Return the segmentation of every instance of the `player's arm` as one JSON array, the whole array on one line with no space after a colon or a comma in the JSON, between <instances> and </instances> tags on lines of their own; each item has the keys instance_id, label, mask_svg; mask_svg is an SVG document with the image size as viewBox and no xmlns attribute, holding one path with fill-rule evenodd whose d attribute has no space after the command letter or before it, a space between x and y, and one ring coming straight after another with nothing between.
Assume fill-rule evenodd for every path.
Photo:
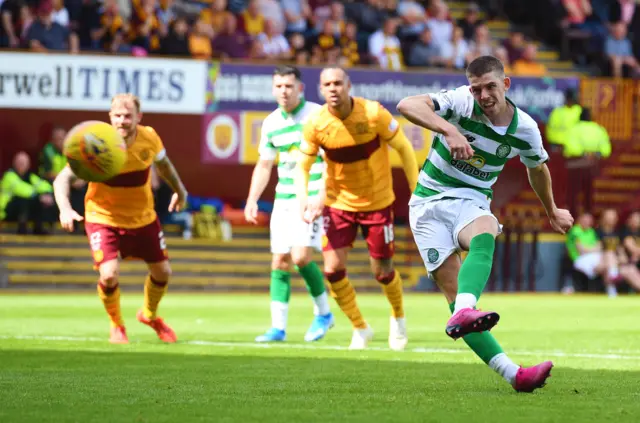
<instances>
[{"instance_id":1,"label":"player's arm","mask_svg":"<svg viewBox=\"0 0 640 423\"><path fill-rule=\"evenodd\" d=\"M274 163L277 157L278 151L270 141L268 134L269 122L269 117L262 123L260 140L258 150L259 154L259 158L253 171L249 190L244 211L246 220L251 223L256 224L258 213L258 201L263 193L270 179Z\"/></svg>"},{"instance_id":2,"label":"player's arm","mask_svg":"<svg viewBox=\"0 0 640 423\"><path fill-rule=\"evenodd\" d=\"M310 121L305 126L303 132L303 137L297 157L295 184L296 186L296 195L300 203L302 218L309 223L313 221L318 213L317 209L313 212L313 216L306 216L307 211L308 187L310 176L310 171L317 158L320 149L316 137L313 123Z\"/></svg>"},{"instance_id":3,"label":"player's arm","mask_svg":"<svg viewBox=\"0 0 640 423\"><path fill-rule=\"evenodd\" d=\"M186 209L187 191L179 175L174 166L166 154L165 150L163 149L156 158L155 163L157 173L170 187L174 192L169 208L169 211L180 211Z\"/></svg>"},{"instance_id":4,"label":"player's arm","mask_svg":"<svg viewBox=\"0 0 640 423\"><path fill-rule=\"evenodd\" d=\"M380 106L378 117L378 133L382 139L388 142L391 147L397 151L401 159L403 165L403 169L408 181L411 192L414 190L417 184L419 171L415 153L412 145L397 121L384 107Z\"/></svg>"},{"instance_id":5,"label":"player's arm","mask_svg":"<svg viewBox=\"0 0 640 423\"><path fill-rule=\"evenodd\" d=\"M78 179L69 166L65 166L56 177L53 183L54 198L60 212L60 223L64 230L72 232L74 228L74 221L83 221L83 217L78 214L72 207L70 201L71 183Z\"/></svg>"},{"instance_id":6,"label":"player's arm","mask_svg":"<svg viewBox=\"0 0 640 423\"><path fill-rule=\"evenodd\" d=\"M636 257L640 257L640 248L637 244L633 236L626 234L623 239L623 244L626 249L632 253L632 256Z\"/></svg>"}]
</instances>

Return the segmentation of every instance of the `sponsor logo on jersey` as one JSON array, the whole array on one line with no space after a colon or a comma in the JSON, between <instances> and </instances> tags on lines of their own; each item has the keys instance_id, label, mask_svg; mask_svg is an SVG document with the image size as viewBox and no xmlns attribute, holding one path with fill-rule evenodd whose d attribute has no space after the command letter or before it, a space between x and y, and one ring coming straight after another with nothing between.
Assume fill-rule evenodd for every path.
<instances>
[{"instance_id":1,"label":"sponsor logo on jersey","mask_svg":"<svg viewBox=\"0 0 640 423\"><path fill-rule=\"evenodd\" d=\"M484 166L486 161L484 157L478 155L474 155L472 158L466 161L468 163L472 166L478 169L480 169Z\"/></svg>"},{"instance_id":2,"label":"sponsor logo on jersey","mask_svg":"<svg viewBox=\"0 0 640 423\"><path fill-rule=\"evenodd\" d=\"M477 178L486 181L492 179L490 172L485 172L480 170L473 165L465 161L459 160L451 160L450 163L453 167L463 173Z\"/></svg>"},{"instance_id":3,"label":"sponsor logo on jersey","mask_svg":"<svg viewBox=\"0 0 640 423\"><path fill-rule=\"evenodd\" d=\"M477 139L473 136L469 135L465 135L465 137L469 143L472 143Z\"/></svg>"}]
</instances>

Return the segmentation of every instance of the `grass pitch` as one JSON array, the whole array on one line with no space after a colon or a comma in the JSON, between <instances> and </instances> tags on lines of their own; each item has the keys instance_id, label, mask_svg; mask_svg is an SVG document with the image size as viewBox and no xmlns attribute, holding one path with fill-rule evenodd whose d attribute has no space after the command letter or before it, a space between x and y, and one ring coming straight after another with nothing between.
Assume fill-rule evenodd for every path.
<instances>
[{"instance_id":1,"label":"grass pitch","mask_svg":"<svg viewBox=\"0 0 640 423\"><path fill-rule=\"evenodd\" d=\"M481 300L481 308L498 310L502 320L492 331L515 362L530 365L551 358L556 365L548 385L532 394L518 394L468 350L462 341L453 342L443 332L449 312L441 295L407 295L405 301L411 341L406 352L391 352L386 344L389 308L383 295L359 295L360 308L377 334L370 350L362 352L347 351L351 327L332 302L338 323L323 341L310 344L302 340L311 319L311 302L305 295L292 296L287 343L266 346L253 343L254 337L269 327L269 295L185 294L169 293L161 305L160 313L179 335L178 345L162 345L150 329L135 321L135 312L143 300L140 292L124 292L123 309L131 345L108 345L108 320L97 297L92 294L0 295L0 422L181 422L448 422L637 422L640 414L640 338L638 297L623 297L613 300L603 297L536 295L485 295Z\"/></svg>"}]
</instances>

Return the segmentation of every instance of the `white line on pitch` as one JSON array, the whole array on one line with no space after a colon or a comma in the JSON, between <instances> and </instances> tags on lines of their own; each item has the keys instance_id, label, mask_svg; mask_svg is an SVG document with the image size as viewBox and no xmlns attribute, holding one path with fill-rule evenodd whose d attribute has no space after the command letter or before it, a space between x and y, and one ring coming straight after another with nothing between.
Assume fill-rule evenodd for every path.
<instances>
[{"instance_id":1,"label":"white line on pitch","mask_svg":"<svg viewBox=\"0 0 640 423\"><path fill-rule=\"evenodd\" d=\"M311 344L277 343L222 342L198 340L188 340L186 341L179 341L179 345L190 345L235 348L280 349L315 350L338 351L348 351L348 347L333 345ZM578 358L608 360L640 360L640 355L605 354L587 353L571 353L559 351L524 351L514 350L509 353L510 355L531 356L541 356L567 358ZM85 337L53 336L0 336L0 340L19 340L36 341L59 342L65 341L70 342L106 342L105 338ZM423 354L470 354L468 349L457 349L435 348L418 347L405 350L405 352ZM391 352L389 348L378 347L370 347L365 351L376 351ZM139 343L137 340L130 343Z\"/></svg>"}]
</instances>

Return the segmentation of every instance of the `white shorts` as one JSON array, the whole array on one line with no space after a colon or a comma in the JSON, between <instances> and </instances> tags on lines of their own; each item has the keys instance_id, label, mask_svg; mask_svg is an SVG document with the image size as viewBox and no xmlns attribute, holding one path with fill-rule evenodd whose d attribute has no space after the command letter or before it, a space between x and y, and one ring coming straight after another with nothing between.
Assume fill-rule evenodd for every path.
<instances>
[{"instance_id":1,"label":"white shorts","mask_svg":"<svg viewBox=\"0 0 640 423\"><path fill-rule=\"evenodd\" d=\"M601 262L602 258L602 252L592 252L579 256L574 262L574 268L579 271L583 273L590 279L594 279L596 276L596 269Z\"/></svg>"},{"instance_id":2,"label":"white shorts","mask_svg":"<svg viewBox=\"0 0 640 423\"><path fill-rule=\"evenodd\" d=\"M300 216L299 206L297 201L290 201L291 204L276 204L271 215L270 224L270 233L271 253L276 254L286 254L290 253L293 247L312 247L320 251L322 247L322 237L323 233L322 216L310 224L303 221Z\"/></svg>"},{"instance_id":3,"label":"white shorts","mask_svg":"<svg viewBox=\"0 0 640 423\"><path fill-rule=\"evenodd\" d=\"M468 199L457 199L445 198L441 199L410 204L409 213L410 226L416 243L426 268L430 272L436 270L451 255L462 250L458 241L458 234L468 225L481 216L491 216L498 222L496 217L492 214L487 204L483 204L476 200ZM503 227L498 223L499 234Z\"/></svg>"}]
</instances>

